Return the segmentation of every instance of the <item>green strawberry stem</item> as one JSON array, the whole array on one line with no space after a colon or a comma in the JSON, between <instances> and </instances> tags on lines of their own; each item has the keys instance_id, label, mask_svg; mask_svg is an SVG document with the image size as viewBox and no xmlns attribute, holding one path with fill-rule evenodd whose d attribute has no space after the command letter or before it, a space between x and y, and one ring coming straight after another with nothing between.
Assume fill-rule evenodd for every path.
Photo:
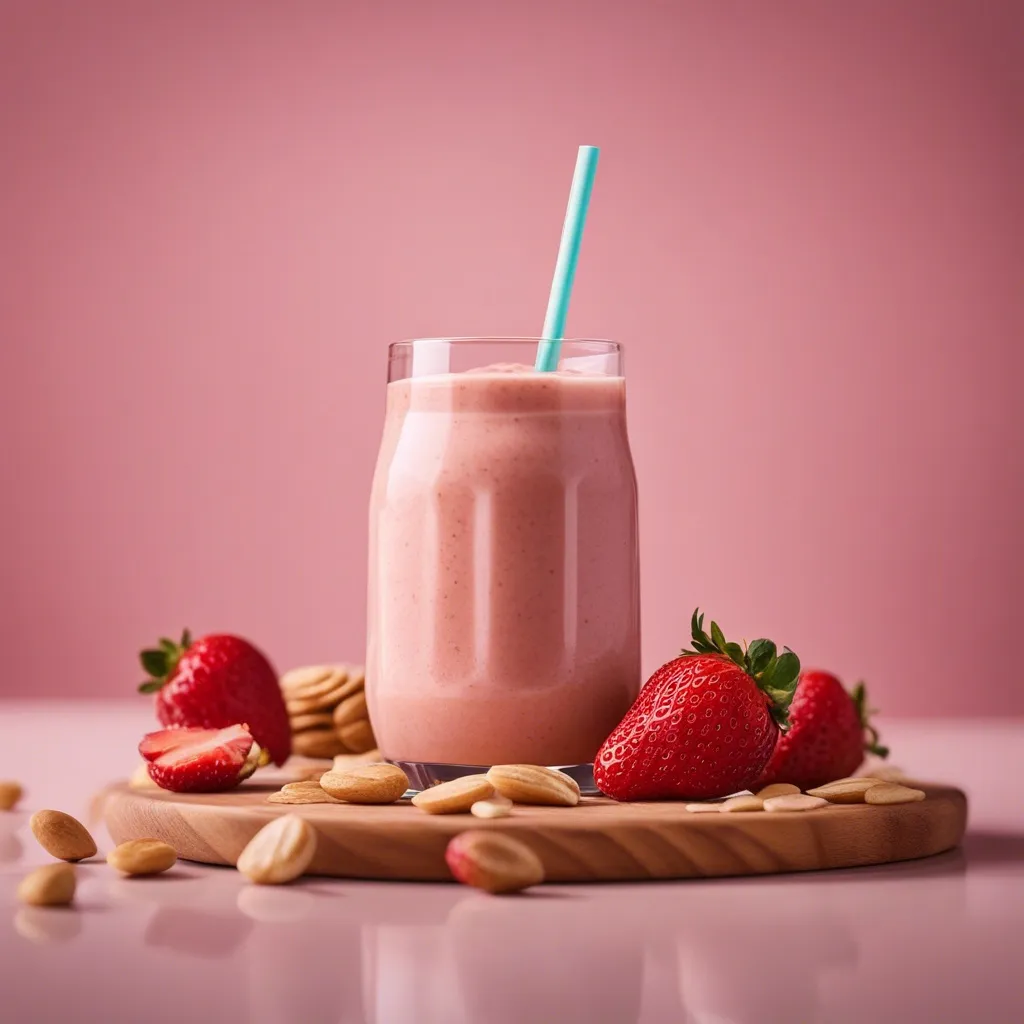
<instances>
[{"instance_id":1,"label":"green strawberry stem","mask_svg":"<svg viewBox=\"0 0 1024 1024\"><path fill-rule=\"evenodd\" d=\"M176 670L181 657L191 645L192 639L189 630L185 629L178 644L167 638L160 639L158 648L144 649L140 654L140 663L149 678L138 686L139 693L154 693L161 689L170 679Z\"/></svg>"},{"instance_id":2,"label":"green strawberry stem","mask_svg":"<svg viewBox=\"0 0 1024 1024\"><path fill-rule=\"evenodd\" d=\"M876 713L876 709L869 708L867 701L866 685L860 681L855 687L851 695L857 710L862 725L867 734L867 742L863 745L866 751L882 758L887 758L890 749L879 743L879 734L876 728L870 722L871 715Z\"/></svg>"},{"instance_id":3,"label":"green strawberry stem","mask_svg":"<svg viewBox=\"0 0 1024 1024\"><path fill-rule=\"evenodd\" d=\"M752 677L760 689L769 699L769 711L781 731L786 732L789 727L788 711L796 689L800 670L800 662L796 654L786 647L780 655L775 643L767 639L758 639L745 646L726 640L718 624L712 620L709 635L703 629L704 616L698 608L694 611L691 621L691 638L692 650L683 649L682 656L692 656L706 654L722 655L732 661Z\"/></svg>"}]
</instances>

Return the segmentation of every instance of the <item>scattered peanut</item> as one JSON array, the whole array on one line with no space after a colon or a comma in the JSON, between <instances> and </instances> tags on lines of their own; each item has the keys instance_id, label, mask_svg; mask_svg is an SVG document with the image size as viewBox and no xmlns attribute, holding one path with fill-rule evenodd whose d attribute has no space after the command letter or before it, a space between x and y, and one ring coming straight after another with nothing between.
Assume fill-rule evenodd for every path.
<instances>
[{"instance_id":1,"label":"scattered peanut","mask_svg":"<svg viewBox=\"0 0 1024 1024\"><path fill-rule=\"evenodd\" d=\"M299 781L285 784L280 791L270 794L267 799L270 803L289 804L338 803L341 802L324 791L318 781Z\"/></svg>"},{"instance_id":2,"label":"scattered peanut","mask_svg":"<svg viewBox=\"0 0 1024 1024\"><path fill-rule=\"evenodd\" d=\"M776 783L769 785L758 791L755 795L762 800L765 800L787 795L795 795L801 792L800 788L793 784L789 783Z\"/></svg>"},{"instance_id":3,"label":"scattered peanut","mask_svg":"<svg viewBox=\"0 0 1024 1024\"><path fill-rule=\"evenodd\" d=\"M495 795L491 798L477 801L471 806L470 811L476 817L488 819L504 817L511 814L513 802L499 795Z\"/></svg>"},{"instance_id":4,"label":"scattered peanut","mask_svg":"<svg viewBox=\"0 0 1024 1024\"><path fill-rule=\"evenodd\" d=\"M544 881L544 868L538 856L526 844L506 834L495 831L471 830L454 837L447 846L446 861L454 877L460 882L495 894L518 891Z\"/></svg>"},{"instance_id":5,"label":"scattered peanut","mask_svg":"<svg viewBox=\"0 0 1024 1024\"><path fill-rule=\"evenodd\" d=\"M56 858L67 861L78 861L94 856L97 852L97 846L89 832L78 820L63 812L52 810L39 810L30 818L30 827L36 839L45 850Z\"/></svg>"},{"instance_id":6,"label":"scattered peanut","mask_svg":"<svg viewBox=\"0 0 1024 1024\"><path fill-rule=\"evenodd\" d=\"M74 897L76 885L76 874L74 866L64 863L44 865L34 870L24 877L18 886L17 897L23 903L36 906L57 906L70 904Z\"/></svg>"},{"instance_id":7,"label":"scattered peanut","mask_svg":"<svg viewBox=\"0 0 1024 1024\"><path fill-rule=\"evenodd\" d=\"M485 775L478 774L458 778L423 791L412 798L412 804L428 813L435 814L461 813L469 811L474 803L491 798L494 794L494 788Z\"/></svg>"},{"instance_id":8,"label":"scattered peanut","mask_svg":"<svg viewBox=\"0 0 1024 1024\"><path fill-rule=\"evenodd\" d=\"M388 804L399 800L408 788L408 779L403 770L389 762L354 767L343 771L330 771L321 776L319 785L330 796L347 802L365 804Z\"/></svg>"},{"instance_id":9,"label":"scattered peanut","mask_svg":"<svg viewBox=\"0 0 1024 1024\"><path fill-rule=\"evenodd\" d=\"M727 799L720 807L720 811L724 813L737 813L762 811L764 807L763 801L758 797L751 795L742 795Z\"/></svg>"},{"instance_id":10,"label":"scattered peanut","mask_svg":"<svg viewBox=\"0 0 1024 1024\"><path fill-rule=\"evenodd\" d=\"M107 855L107 863L117 870L127 875L149 875L161 873L171 868L176 862L177 856L173 847L163 841L155 839L138 839L126 841L118 846Z\"/></svg>"},{"instance_id":11,"label":"scattered peanut","mask_svg":"<svg viewBox=\"0 0 1024 1024\"><path fill-rule=\"evenodd\" d=\"M849 778L839 780L807 791L808 795L823 798L833 803L859 803L864 802L867 790L882 783L878 779L860 778Z\"/></svg>"},{"instance_id":12,"label":"scattered peanut","mask_svg":"<svg viewBox=\"0 0 1024 1024\"><path fill-rule=\"evenodd\" d=\"M580 799L580 789L576 781L563 772L537 765L497 765L488 770L487 778L497 792L516 803L564 806L576 806Z\"/></svg>"},{"instance_id":13,"label":"scattered peanut","mask_svg":"<svg viewBox=\"0 0 1024 1024\"><path fill-rule=\"evenodd\" d=\"M822 798L799 793L768 797L764 802L764 810L770 812L805 811L827 806L828 801Z\"/></svg>"},{"instance_id":14,"label":"scattered peanut","mask_svg":"<svg viewBox=\"0 0 1024 1024\"><path fill-rule=\"evenodd\" d=\"M910 781L909 776L901 769L895 766L886 764L880 764L872 767L868 770L864 772L864 777L874 778L885 782L898 783L905 783Z\"/></svg>"},{"instance_id":15,"label":"scattered peanut","mask_svg":"<svg viewBox=\"0 0 1024 1024\"><path fill-rule=\"evenodd\" d=\"M17 804L23 796L23 788L17 781L2 780L0 783L0 811L6 811L14 809Z\"/></svg>"},{"instance_id":16,"label":"scattered peanut","mask_svg":"<svg viewBox=\"0 0 1024 1024\"><path fill-rule=\"evenodd\" d=\"M717 813L721 811L723 801L715 801L713 802L706 802L690 803L685 806L685 810L691 813Z\"/></svg>"},{"instance_id":17,"label":"scattered peanut","mask_svg":"<svg viewBox=\"0 0 1024 1024\"><path fill-rule=\"evenodd\" d=\"M899 804L920 801L926 799L926 794L921 790L893 783L884 782L866 791L864 798L866 803L878 805Z\"/></svg>"},{"instance_id":18,"label":"scattered peanut","mask_svg":"<svg viewBox=\"0 0 1024 1024\"><path fill-rule=\"evenodd\" d=\"M303 818L293 814L287 814L273 820L256 833L239 856L236 866L238 871L257 884L280 884L289 882L302 875L310 864L315 853L317 839L315 831Z\"/></svg>"}]
</instances>

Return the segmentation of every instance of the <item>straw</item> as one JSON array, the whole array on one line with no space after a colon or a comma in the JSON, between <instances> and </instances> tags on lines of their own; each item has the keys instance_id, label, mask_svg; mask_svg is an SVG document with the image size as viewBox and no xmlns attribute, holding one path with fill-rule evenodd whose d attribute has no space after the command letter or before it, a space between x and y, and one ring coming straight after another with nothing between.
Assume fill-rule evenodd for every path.
<instances>
[{"instance_id":1,"label":"straw","mask_svg":"<svg viewBox=\"0 0 1024 1024\"><path fill-rule=\"evenodd\" d=\"M599 148L590 146L580 146L568 203L548 306L535 366L538 371L552 371L557 368L568 308L578 260L581 241L598 161Z\"/></svg>"}]
</instances>

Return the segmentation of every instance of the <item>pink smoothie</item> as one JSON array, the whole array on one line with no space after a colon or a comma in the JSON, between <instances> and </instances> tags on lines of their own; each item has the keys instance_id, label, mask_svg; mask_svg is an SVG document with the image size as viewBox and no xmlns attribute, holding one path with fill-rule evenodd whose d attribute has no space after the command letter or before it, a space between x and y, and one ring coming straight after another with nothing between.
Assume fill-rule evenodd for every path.
<instances>
[{"instance_id":1,"label":"pink smoothie","mask_svg":"<svg viewBox=\"0 0 1024 1024\"><path fill-rule=\"evenodd\" d=\"M505 365L476 371L399 380L388 385L384 434L371 497L367 693L372 721L383 755L393 760L470 764L521 763L568 765L588 763L636 697L640 682L640 651L636 483L626 433L624 378L534 371Z\"/></svg>"}]
</instances>

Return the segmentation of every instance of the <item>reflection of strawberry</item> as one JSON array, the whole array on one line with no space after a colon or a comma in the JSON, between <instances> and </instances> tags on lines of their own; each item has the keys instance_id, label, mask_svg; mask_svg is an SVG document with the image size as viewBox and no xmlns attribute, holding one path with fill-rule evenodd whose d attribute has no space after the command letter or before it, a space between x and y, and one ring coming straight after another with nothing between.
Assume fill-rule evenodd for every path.
<instances>
[{"instance_id":1,"label":"reflection of strawberry","mask_svg":"<svg viewBox=\"0 0 1024 1024\"><path fill-rule=\"evenodd\" d=\"M851 696L843 687L839 679L827 672L812 670L801 674L789 713L791 729L780 740L758 785L765 785L775 782L789 782L803 789L809 789L852 774L862 763L866 750L883 758L889 751L878 744L878 732L870 725L864 683L857 684Z\"/></svg>"},{"instance_id":2,"label":"reflection of strawberry","mask_svg":"<svg viewBox=\"0 0 1024 1024\"><path fill-rule=\"evenodd\" d=\"M705 799L722 796L748 787L759 776L772 753L792 695L799 669L798 657L786 648L780 656L772 640L756 639L746 648L726 641L718 625L712 621L710 637L703 630L703 616L695 611L691 622L693 651L684 651L682 656L659 669L649 680L626 716L603 744L593 765L596 784L606 794L618 800L673 798Z\"/></svg>"},{"instance_id":3,"label":"reflection of strawberry","mask_svg":"<svg viewBox=\"0 0 1024 1024\"><path fill-rule=\"evenodd\" d=\"M257 743L268 750L271 760L281 766L291 753L291 730L288 716L275 671L265 656L246 640L227 635L209 635L193 642L186 629L179 643L163 638L157 648L142 651L140 658L143 667L152 677L139 687L140 692L157 692L156 709L159 721L166 726L221 728L245 721Z\"/></svg>"},{"instance_id":4,"label":"reflection of strawberry","mask_svg":"<svg viewBox=\"0 0 1024 1024\"><path fill-rule=\"evenodd\" d=\"M147 734L139 744L139 752L147 760L150 777L162 788L179 792L214 792L232 789L255 770L258 764L260 749L245 726L236 724L224 729L167 729Z\"/></svg>"}]
</instances>

